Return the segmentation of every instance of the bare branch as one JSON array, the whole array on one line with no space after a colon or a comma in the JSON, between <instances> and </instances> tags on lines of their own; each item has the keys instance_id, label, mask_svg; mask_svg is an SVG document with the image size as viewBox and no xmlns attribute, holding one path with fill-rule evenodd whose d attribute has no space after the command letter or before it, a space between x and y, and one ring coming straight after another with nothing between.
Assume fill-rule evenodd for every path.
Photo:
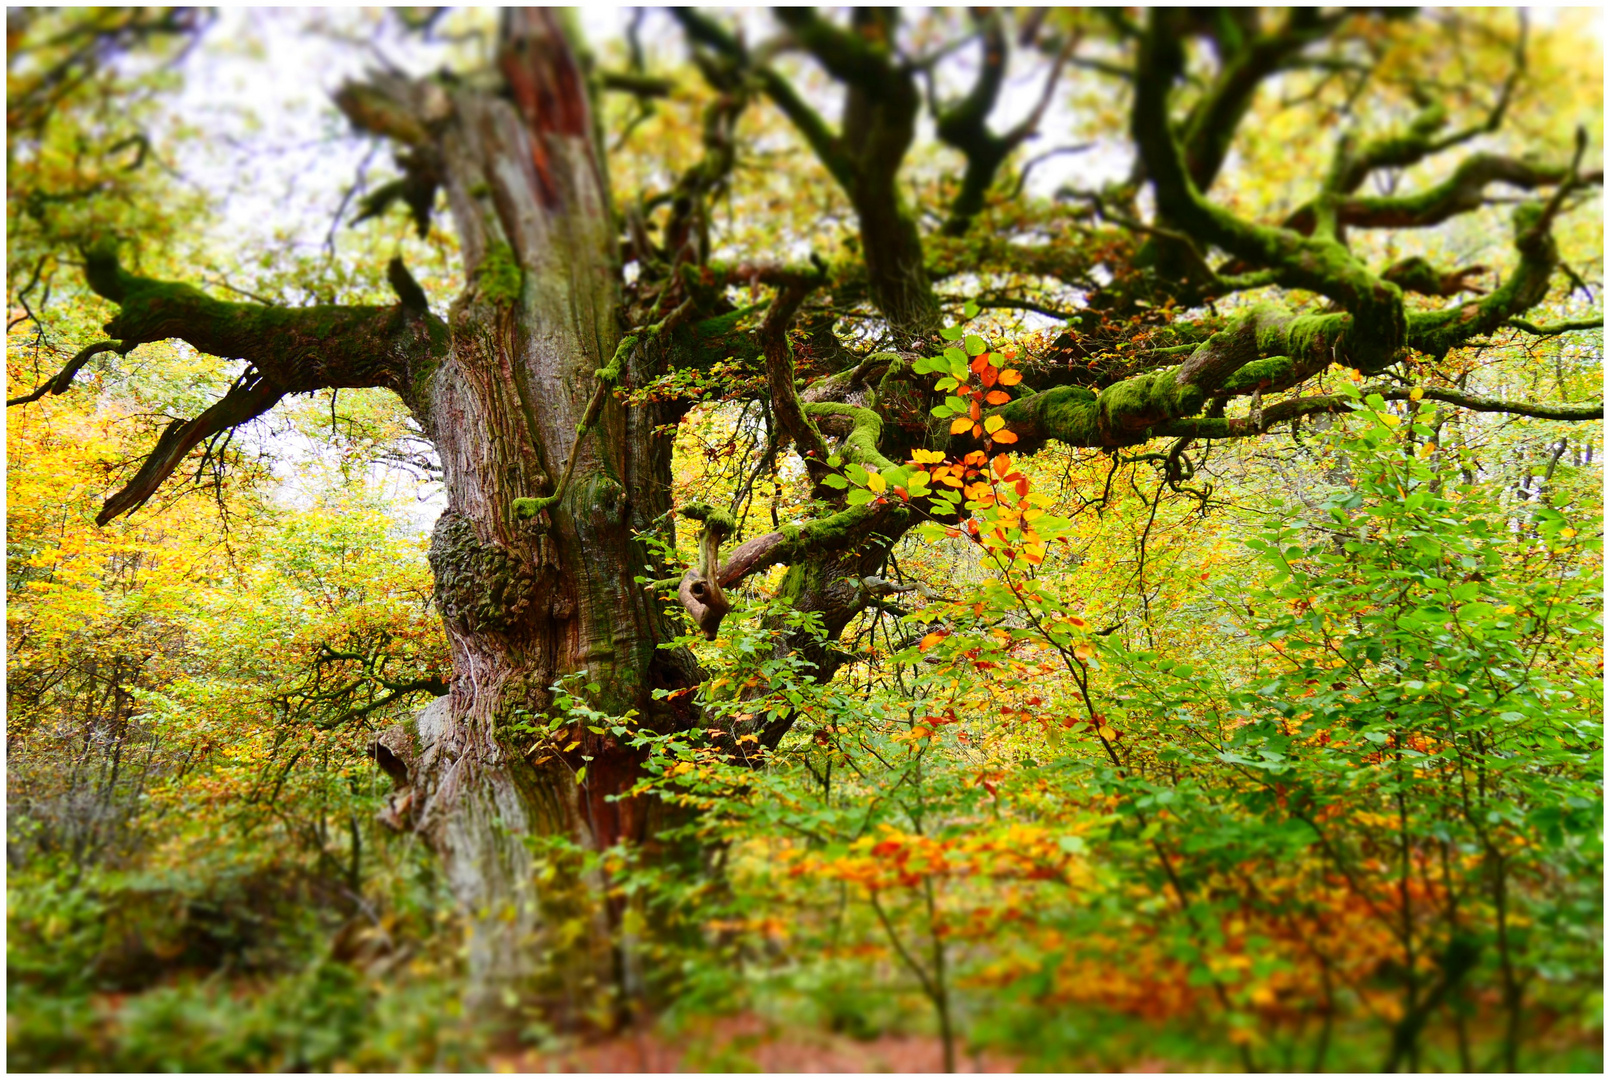
<instances>
[{"instance_id":1,"label":"bare branch","mask_svg":"<svg viewBox=\"0 0 1610 1080\"><path fill-rule=\"evenodd\" d=\"M195 419L187 421L176 420L168 425L134 477L120 491L109 497L96 519L96 524L103 526L115 518L136 510L148 500L195 446L204 440L259 416L281 399L285 392L254 372L248 372L221 400Z\"/></svg>"},{"instance_id":2,"label":"bare branch","mask_svg":"<svg viewBox=\"0 0 1610 1080\"><path fill-rule=\"evenodd\" d=\"M108 351L123 351L122 341L109 340L96 343L86 347L78 352L59 373L29 394L8 400L6 404L7 408L36 401L48 394L63 394L69 389L75 376L89 360L100 353Z\"/></svg>"}]
</instances>

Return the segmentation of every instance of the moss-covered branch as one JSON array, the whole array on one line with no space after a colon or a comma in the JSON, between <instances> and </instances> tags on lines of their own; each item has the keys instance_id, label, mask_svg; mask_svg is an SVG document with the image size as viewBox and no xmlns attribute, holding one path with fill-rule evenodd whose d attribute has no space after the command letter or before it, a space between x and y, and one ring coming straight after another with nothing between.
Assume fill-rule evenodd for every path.
<instances>
[{"instance_id":1,"label":"moss-covered branch","mask_svg":"<svg viewBox=\"0 0 1610 1080\"><path fill-rule=\"evenodd\" d=\"M1365 371L1377 371L1391 363L1404 342L1405 320L1400 289L1370 273L1334 236L1305 237L1290 229L1267 227L1243 220L1204 197L1187 171L1168 113L1169 88L1184 67L1182 42L1168 31L1166 19L1154 10L1139 49L1132 133L1152 182L1160 214L1201 244L1218 246L1254 267L1273 270L1280 284L1316 292L1338 302L1353 318L1345 361Z\"/></svg>"},{"instance_id":2,"label":"moss-covered branch","mask_svg":"<svg viewBox=\"0 0 1610 1080\"><path fill-rule=\"evenodd\" d=\"M1520 12L1520 25L1516 40L1513 65L1486 116L1477 122L1451 132L1445 132L1450 118L1448 108L1439 100L1429 100L1402 131L1379 137L1356 147L1346 138L1339 147L1332 189L1340 194L1349 194L1357 190L1372 172L1386 168L1407 168L1433 155L1470 141L1480 135L1494 133L1502 124L1520 79L1526 69L1526 17L1524 9Z\"/></svg>"},{"instance_id":3,"label":"moss-covered branch","mask_svg":"<svg viewBox=\"0 0 1610 1080\"><path fill-rule=\"evenodd\" d=\"M1236 130L1247 113L1260 86L1309 45L1324 38L1335 29L1343 17L1335 14L1321 15L1314 9L1293 9L1278 30L1260 35L1234 22L1234 15L1245 14L1256 22L1256 9L1221 9L1228 32L1216 37L1221 53L1227 54L1218 74L1186 120L1181 137L1185 166L1194 184L1204 193L1212 186L1227 156Z\"/></svg>"},{"instance_id":4,"label":"moss-covered branch","mask_svg":"<svg viewBox=\"0 0 1610 1080\"><path fill-rule=\"evenodd\" d=\"M895 463L884 456L879 448L883 427L882 418L874 410L848 404L829 402L804 403L803 410L806 415L816 419L818 427L829 430L840 427L845 429L838 453L846 460L857 463L876 471L894 467Z\"/></svg>"},{"instance_id":5,"label":"moss-covered branch","mask_svg":"<svg viewBox=\"0 0 1610 1080\"><path fill-rule=\"evenodd\" d=\"M1517 206L1513 216L1518 262L1507 279L1489 295L1451 310L1415 313L1409 317L1406 344L1439 358L1451 349L1475 337L1489 334L1530 310L1547 295L1550 279L1559 261L1557 246L1549 229L1551 213L1548 205L1533 202Z\"/></svg>"},{"instance_id":6,"label":"moss-covered branch","mask_svg":"<svg viewBox=\"0 0 1610 1080\"><path fill-rule=\"evenodd\" d=\"M205 354L247 361L283 394L327 388L376 387L391 389L415 405L420 379L447 354L447 325L430 313L402 303L391 306L320 306L293 308L216 300L187 284L160 281L131 274L120 265L114 245L102 243L85 251L86 278L94 292L120 305L120 312L107 325L108 334L121 340L124 352L141 343L180 338Z\"/></svg>"},{"instance_id":7,"label":"moss-covered branch","mask_svg":"<svg viewBox=\"0 0 1610 1080\"><path fill-rule=\"evenodd\" d=\"M1547 166L1494 154L1478 153L1464 159L1445 180L1420 192L1405 195L1383 196L1348 195L1335 201L1334 217L1339 225L1361 228L1429 228L1485 205L1487 186L1501 182L1527 191L1557 185L1568 179L1568 166ZM1285 228L1304 235L1313 233L1320 208L1313 202L1302 205L1284 221ZM1583 174L1580 183L1602 183L1602 171Z\"/></svg>"},{"instance_id":8,"label":"moss-covered branch","mask_svg":"<svg viewBox=\"0 0 1610 1080\"><path fill-rule=\"evenodd\" d=\"M1077 446L1112 448L1142 443L1159 436L1224 438L1253 436L1282 420L1312 412L1339 411L1346 397L1296 398L1259 410L1256 417L1244 419L1197 416L1208 401L1283 391L1298 386L1347 353L1353 317L1344 313L1298 316L1277 305L1259 305L1205 341L1177 366L1136 375L1108 386L1098 394L1084 387L1053 387L1001 406L993 412L1007 421L1021 452L1033 452L1051 440ZM1490 297L1454 312L1418 315L1410 337L1430 346L1439 333L1456 343L1501 324L1511 303L1532 303L1539 286L1535 277L1550 256L1539 250L1535 262ZM1455 391L1425 388L1424 396L1476 410L1568 420L1593 419L1602 415L1602 404L1572 405L1503 401ZM1532 243L1546 249L1552 242L1547 233L1522 232ZM1380 387L1389 401L1408 393Z\"/></svg>"},{"instance_id":9,"label":"moss-covered branch","mask_svg":"<svg viewBox=\"0 0 1610 1080\"><path fill-rule=\"evenodd\" d=\"M723 587L729 587L750 575L775 565L799 562L856 547L879 533L897 535L906 528L909 512L903 504L886 503L881 505L858 506L803 524L790 526L746 541L731 552L721 568L720 581Z\"/></svg>"},{"instance_id":10,"label":"moss-covered branch","mask_svg":"<svg viewBox=\"0 0 1610 1080\"><path fill-rule=\"evenodd\" d=\"M429 415L428 376L447 354L447 326L419 305L416 298L391 306L325 306L290 308L220 301L187 284L166 282L134 275L121 266L114 244L100 242L85 251L86 278L93 291L121 307L106 328L124 354L141 343L180 338L203 353L245 361L251 366L225 397L194 420L172 422L128 485L109 499L97 519L101 525L144 504L198 443L262 414L286 394L327 388L376 387L391 389L423 415ZM79 354L82 360L112 343L102 343Z\"/></svg>"}]
</instances>

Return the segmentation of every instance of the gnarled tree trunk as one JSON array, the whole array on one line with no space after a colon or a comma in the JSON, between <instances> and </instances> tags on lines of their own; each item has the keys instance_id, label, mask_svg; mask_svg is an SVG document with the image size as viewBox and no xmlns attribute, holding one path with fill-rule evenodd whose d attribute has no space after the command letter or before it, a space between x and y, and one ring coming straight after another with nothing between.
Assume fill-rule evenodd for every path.
<instances>
[{"instance_id":1,"label":"gnarled tree trunk","mask_svg":"<svg viewBox=\"0 0 1610 1080\"><path fill-rule=\"evenodd\" d=\"M622 796L637 777L638 755L620 739L568 721L551 735L532 733L525 720L549 717L557 684L608 715L667 720L652 690L690 685L697 677L690 655L660 648L679 628L665 626L657 600L637 582L651 573L643 544L633 537L670 511L670 443L655 405L623 406L609 384L639 382L641 350L624 350L618 377L601 378L623 336L616 232L581 72L551 12L526 10L509 13L500 65L509 96L464 86L382 79L344 92L341 103L359 124L409 142L413 159L445 188L463 250L468 288L452 307L446 356L407 395L441 455L448 503L434 531L429 557L455 666L451 692L410 724L383 733L376 754L398 782L392 819L427 838L473 921L472 971L487 990L538 976L555 976L568 1001L584 1004L623 975L599 907L564 910L565 889L537 893L530 842L551 835L593 850L647 836L656 804Z\"/></svg>"}]
</instances>

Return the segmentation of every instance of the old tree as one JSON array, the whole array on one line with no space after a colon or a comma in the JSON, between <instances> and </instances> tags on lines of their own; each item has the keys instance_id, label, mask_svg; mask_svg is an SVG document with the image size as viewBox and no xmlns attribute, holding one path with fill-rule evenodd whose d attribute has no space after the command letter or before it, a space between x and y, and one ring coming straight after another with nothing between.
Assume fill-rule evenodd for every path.
<instances>
[{"instance_id":1,"label":"old tree","mask_svg":"<svg viewBox=\"0 0 1610 1080\"><path fill-rule=\"evenodd\" d=\"M1457 410L1569 420L1601 419L1603 403L1496 397L1460 361L1470 348L1597 328L1534 311L1572 288L1553 233L1560 216L1597 197L1602 176L1584 133L1534 123L1521 141L1507 126L1531 83L1525 27L1420 25L1412 14L1222 9L921 16L874 8L843 15L793 8L744 22L688 9L655 18L678 28L693 67L665 73L597 61L562 15L531 9L503 13L485 66L411 78L393 70L341 86L334 100L356 130L392 146L402 176L366 200L367 217L399 203L426 229L452 229L463 282L449 309L435 309L400 258L387 271L397 301L379 306L270 306L140 274L140 236L78 236L87 285L116 308L105 333L35 394L64 391L91 358L173 338L246 368L219 401L169 426L100 511L101 523L138 511L186 462L290 396L330 388L385 388L400 398L438 454L448 497L430 548L436 602L454 657L449 692L376 740L374 756L395 782L389 822L422 835L441 859L465 909L482 920L473 958L491 982L521 977L554 915L532 876L526 837L561 834L591 848L656 839L674 811L633 788L642 752L604 727L578 725L564 746L532 739L527 719L549 715L560 686L598 713L664 732L709 728L691 693L708 675L678 638L691 620L713 639L740 582L785 565L780 591L819 628L783 639L825 682L840 668L839 634L889 590L889 553L922 520L962 526L970 510L880 479L908 462L953 462L964 481L976 450L1029 455L1054 443L1118 453L1150 446L1159 471L1179 486L1214 441L1252 439L1349 409L1353 382L1387 403L1432 400ZM797 454L812 487L814 515L744 538L728 511L672 503L676 424L712 385L731 400L759 403L767 435L753 447L755 477ZM824 258L797 244L744 245L719 212L746 179L755 131L806 156L795 182L828 185L844 236ZM1287 185L1299 203L1226 195L1245 119L1278 100L1299 111L1330 164ZM630 125L668 98L693 96L704 110L691 165L640 170L646 187L612 185L612 155L632 154ZM1393 236L1493 212L1508 207L1508 256L1492 268L1391 257ZM1124 104L1101 152L1124 159L1127 176L1084 183L1075 157L1030 153L1058 142L1062 96L1077 88ZM991 312L1036 312L1041 330L1020 341L1010 366L954 328L964 298ZM761 757L789 732L786 715L724 722L711 736L729 755ZM606 908L579 967L617 977ZM1024 180L1059 160L1070 180L1053 200L1031 198ZM700 534L695 565L675 562L677 519ZM1463 85L1442 81L1462 49L1485 58ZM876 482L847 485L851 465Z\"/></svg>"}]
</instances>

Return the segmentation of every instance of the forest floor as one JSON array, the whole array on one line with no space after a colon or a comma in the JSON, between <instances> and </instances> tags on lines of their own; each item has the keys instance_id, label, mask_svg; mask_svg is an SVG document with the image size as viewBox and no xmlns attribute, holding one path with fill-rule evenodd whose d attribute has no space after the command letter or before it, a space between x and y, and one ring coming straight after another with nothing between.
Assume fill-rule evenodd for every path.
<instances>
[{"instance_id":1,"label":"forest floor","mask_svg":"<svg viewBox=\"0 0 1610 1080\"><path fill-rule=\"evenodd\" d=\"M525 1050L493 1055L489 1064L499 1072L542 1072L657 1073L686 1072L929 1073L943 1071L940 1041L930 1036L884 1035L864 1041L826 1032L783 1028L752 1014L706 1019L673 1034L656 1031L629 1033L560 1052ZM969 1054L958 1049L957 1072L1006 1073L1015 1071L1016 1062L996 1053Z\"/></svg>"}]
</instances>

